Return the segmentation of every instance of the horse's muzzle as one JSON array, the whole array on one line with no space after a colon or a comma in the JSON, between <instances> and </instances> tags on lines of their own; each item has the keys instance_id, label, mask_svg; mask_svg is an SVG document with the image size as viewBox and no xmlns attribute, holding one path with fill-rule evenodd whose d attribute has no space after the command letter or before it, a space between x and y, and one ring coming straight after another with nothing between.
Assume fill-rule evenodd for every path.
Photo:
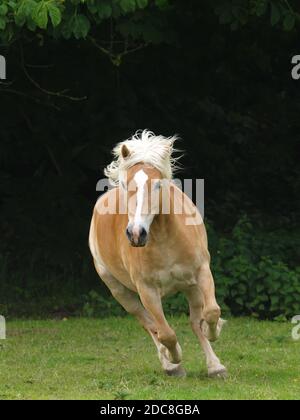
<instances>
[{"instance_id":1,"label":"horse's muzzle","mask_svg":"<svg viewBox=\"0 0 300 420\"><path fill-rule=\"evenodd\" d=\"M145 228L144 227L134 228L132 226L128 226L126 230L126 235L128 239L133 247L143 247L146 245L148 238L148 234Z\"/></svg>"}]
</instances>

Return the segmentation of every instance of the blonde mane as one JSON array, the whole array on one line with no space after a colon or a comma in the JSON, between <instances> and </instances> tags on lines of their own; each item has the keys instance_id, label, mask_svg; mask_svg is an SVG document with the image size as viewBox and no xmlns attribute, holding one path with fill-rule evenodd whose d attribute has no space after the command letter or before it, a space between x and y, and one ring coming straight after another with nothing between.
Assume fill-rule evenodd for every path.
<instances>
[{"instance_id":1,"label":"blonde mane","mask_svg":"<svg viewBox=\"0 0 300 420\"><path fill-rule=\"evenodd\" d=\"M147 130L138 131L130 138L119 143L113 150L113 154L115 158L106 168L104 171L105 176L109 178L110 183L115 186L118 185L120 176L126 170L138 163L145 163L151 165L161 172L163 178L172 179L175 170L179 168L178 159L182 156L176 157L171 155L178 150L174 148L174 143L178 138L176 135L171 137L157 136L152 132ZM123 158L121 152L123 145L126 146L130 153L127 158Z\"/></svg>"}]
</instances>

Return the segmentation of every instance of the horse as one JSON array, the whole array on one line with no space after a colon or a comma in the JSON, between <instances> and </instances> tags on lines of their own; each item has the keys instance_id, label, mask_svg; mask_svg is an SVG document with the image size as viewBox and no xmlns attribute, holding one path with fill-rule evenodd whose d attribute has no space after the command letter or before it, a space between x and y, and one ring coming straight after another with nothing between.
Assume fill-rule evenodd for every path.
<instances>
[{"instance_id":1,"label":"horse","mask_svg":"<svg viewBox=\"0 0 300 420\"><path fill-rule=\"evenodd\" d=\"M163 311L162 297L182 291L188 300L191 326L205 354L209 377L226 377L227 371L214 352L210 343L218 338L224 322L220 317L221 311L216 299L214 281L210 268L210 257L205 226L198 210L191 200L173 181L173 175L178 166L178 158L174 157L176 136L171 137L155 136L152 132L144 130L121 142L113 149L114 159L106 168L104 172L113 187L99 197L94 208L89 235L89 246L97 273L110 290L113 296L127 312L135 316L154 341L163 370L167 375L180 377L187 375L182 363L182 351L175 332L168 323ZM164 206L170 211L162 211ZM179 206L183 211L176 211ZM183 200L185 206L180 206ZM192 216L192 221L186 222Z\"/></svg>"}]
</instances>

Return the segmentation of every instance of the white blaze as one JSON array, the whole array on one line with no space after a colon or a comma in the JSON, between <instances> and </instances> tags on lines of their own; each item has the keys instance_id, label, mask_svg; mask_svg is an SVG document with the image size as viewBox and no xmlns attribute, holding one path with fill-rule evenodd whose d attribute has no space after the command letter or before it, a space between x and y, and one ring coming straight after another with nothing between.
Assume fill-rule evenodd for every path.
<instances>
[{"instance_id":1,"label":"white blaze","mask_svg":"<svg viewBox=\"0 0 300 420\"><path fill-rule=\"evenodd\" d=\"M134 227L137 227L141 225L142 219L141 214L142 216L142 212L144 197L144 191L146 183L148 179L148 178L147 174L142 170L140 170L135 174L134 179L135 183L136 181L137 189L137 203L136 210L134 218Z\"/></svg>"}]
</instances>

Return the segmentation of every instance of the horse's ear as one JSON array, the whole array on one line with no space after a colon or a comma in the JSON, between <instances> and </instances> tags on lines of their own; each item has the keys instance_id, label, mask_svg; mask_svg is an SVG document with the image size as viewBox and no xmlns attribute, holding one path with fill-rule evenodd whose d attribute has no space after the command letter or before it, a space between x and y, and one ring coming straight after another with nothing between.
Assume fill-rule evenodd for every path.
<instances>
[{"instance_id":1,"label":"horse's ear","mask_svg":"<svg viewBox=\"0 0 300 420\"><path fill-rule=\"evenodd\" d=\"M128 158L129 157L131 153L127 146L124 143L121 148L121 155L123 158L124 159Z\"/></svg>"}]
</instances>

